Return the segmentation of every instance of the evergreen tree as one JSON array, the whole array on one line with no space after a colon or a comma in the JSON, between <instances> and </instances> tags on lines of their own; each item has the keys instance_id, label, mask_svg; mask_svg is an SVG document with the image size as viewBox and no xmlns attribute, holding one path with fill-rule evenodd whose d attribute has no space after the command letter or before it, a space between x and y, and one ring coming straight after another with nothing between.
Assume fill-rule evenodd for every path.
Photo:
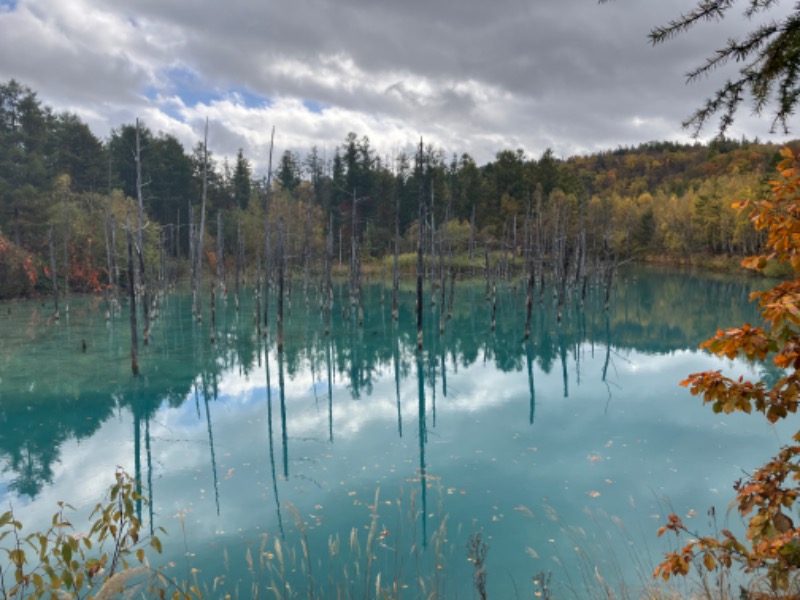
<instances>
[{"instance_id":1,"label":"evergreen tree","mask_svg":"<svg viewBox=\"0 0 800 600\"><path fill-rule=\"evenodd\" d=\"M283 189L291 193L295 191L302 181L302 174L299 157L293 152L289 150L285 150L281 157L276 175L277 180Z\"/></svg>"},{"instance_id":2,"label":"evergreen tree","mask_svg":"<svg viewBox=\"0 0 800 600\"><path fill-rule=\"evenodd\" d=\"M247 208L249 202L251 190L251 167L249 162L244 156L241 147L237 153L236 161L232 178L232 182L234 205L243 210Z\"/></svg>"}]
</instances>

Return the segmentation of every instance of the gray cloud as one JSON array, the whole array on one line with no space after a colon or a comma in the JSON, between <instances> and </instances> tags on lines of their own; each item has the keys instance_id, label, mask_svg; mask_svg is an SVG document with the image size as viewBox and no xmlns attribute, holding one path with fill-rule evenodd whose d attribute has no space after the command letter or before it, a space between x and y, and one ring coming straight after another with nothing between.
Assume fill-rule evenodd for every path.
<instances>
[{"instance_id":1,"label":"gray cloud","mask_svg":"<svg viewBox=\"0 0 800 600\"><path fill-rule=\"evenodd\" d=\"M314 145L332 149L351 130L368 136L382 153L413 144L420 134L449 152L470 152L482 163L500 149L521 147L534 156L551 146L560 156L659 139L688 139L680 124L725 75L685 86L684 73L698 64L728 37L740 35L754 25L737 13L720 23L708 23L655 49L646 42L647 31L692 7L696 1L615 0L598 6L595 0L530 1L439 0L435 2L374 0L177 1L151 0L20 0L14 10L0 12L0 79L16 78L34 88L53 108L77 111L103 136L113 127L143 115L190 146L199 138L205 115L214 120L217 155L232 154L241 146L249 155L262 155L272 125L277 125L279 145L302 151ZM745 109L734 133L768 137L769 122L751 118ZM269 106L248 106L231 93L239 89L271 101ZM186 93L174 73L192 73L192 91ZM174 98L183 94L185 106Z\"/></svg>"}]
</instances>

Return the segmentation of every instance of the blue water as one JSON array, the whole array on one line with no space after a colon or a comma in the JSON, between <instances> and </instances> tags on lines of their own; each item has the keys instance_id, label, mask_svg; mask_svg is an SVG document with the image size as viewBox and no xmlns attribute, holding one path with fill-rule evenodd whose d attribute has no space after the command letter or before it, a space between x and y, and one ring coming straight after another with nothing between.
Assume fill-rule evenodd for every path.
<instances>
[{"instance_id":1,"label":"blue water","mask_svg":"<svg viewBox=\"0 0 800 600\"><path fill-rule=\"evenodd\" d=\"M537 574L548 576L554 597L605 597L606 586L623 598L652 583L652 570L672 541L655 536L668 513L675 512L701 532L711 533L707 512L714 506L721 527L736 479L774 454L790 435L755 416L715 415L677 383L691 372L717 368L751 377L775 377L774 368L712 358L695 348L718 328L758 319L747 298L758 280L639 269L620 276L609 312L602 311L602 290L591 288L583 309L575 298L558 324L550 289L534 307L532 340L524 341L524 292L513 282L498 287L497 328L492 332L483 282L458 283L453 315L440 335L437 306L425 306L425 348L417 353L413 293L404 288L399 323L392 322L390 293L376 284L365 287L363 327L335 306L331 336L323 336L323 318L314 297L307 308L299 289L294 290L283 355L275 349L273 313L267 338L255 332L252 294L246 293L238 313L231 298L217 302L217 343L210 343L208 314L201 324L192 319L189 295L174 293L164 298L150 345L141 349L141 377L130 375L127 310L107 321L101 300L71 297L68 317L55 322L48 302L10 302L0 312L0 505L11 505L28 530L47 524L58 500L67 500L78 509L72 521L80 531L89 510L104 494L118 465L142 481L151 504L140 508L145 527L165 527L164 555L149 555L149 562L179 579L196 579L213 596L249 596L274 584L284 597L307 596L309 586L326 596L373 596L379 572L381 587L397 585L404 597L474 597L466 541L477 533L488 546L486 563L489 598L533 597ZM734 514L726 526L741 527Z\"/></svg>"}]
</instances>

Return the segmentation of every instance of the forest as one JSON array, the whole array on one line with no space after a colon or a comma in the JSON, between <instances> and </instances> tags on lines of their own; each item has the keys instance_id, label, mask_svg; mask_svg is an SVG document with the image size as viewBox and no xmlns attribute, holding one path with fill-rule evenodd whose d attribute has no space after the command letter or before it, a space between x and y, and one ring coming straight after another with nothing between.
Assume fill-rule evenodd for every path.
<instances>
[{"instance_id":1,"label":"forest","mask_svg":"<svg viewBox=\"0 0 800 600\"><path fill-rule=\"evenodd\" d=\"M741 199L761 200L768 194L767 180L779 159L778 146L757 141L721 139L707 145L658 142L561 159L548 149L537 159L518 149L498 149L494 161L479 166L471 156L421 143L414 153L376 149L367 137L351 132L334 150L312 147L303 155L288 149L270 159L269 173L257 174L241 149L233 160L216 158L201 139L189 152L173 135L153 131L140 121L119 127L101 141L76 114L58 113L41 103L35 91L13 80L0 85L0 299L47 293L60 284L63 292L99 292L124 282L117 257L124 263L126 218L136 214L138 196L142 205L142 258L162 281L188 277L191 265L225 280L259 270L262 254L274 255L280 237L286 245L282 254L288 272L303 273L303 285L322 272L326 252L330 255L334 270L389 263L389 256L397 251L400 271L410 272L420 237L427 257L447 252L452 271L480 270L491 261L522 267L522 253L536 248L543 261L573 263L604 256L616 263L631 260L697 264L738 264L741 257L759 252L764 241L745 215L738 214L730 204ZM199 261L189 259L198 236L203 240Z\"/></svg>"}]
</instances>

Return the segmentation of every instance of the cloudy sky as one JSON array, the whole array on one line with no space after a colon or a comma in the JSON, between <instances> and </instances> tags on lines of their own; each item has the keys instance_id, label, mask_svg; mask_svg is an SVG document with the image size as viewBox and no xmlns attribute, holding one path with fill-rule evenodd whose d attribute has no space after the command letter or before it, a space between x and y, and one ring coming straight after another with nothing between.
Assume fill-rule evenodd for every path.
<instances>
[{"instance_id":1,"label":"cloudy sky","mask_svg":"<svg viewBox=\"0 0 800 600\"><path fill-rule=\"evenodd\" d=\"M738 7L723 22L707 23L667 44L651 48L646 37L650 29L691 8L696 0L616 0L600 5L594 0L231 0L0 0L0 81L14 78L37 91L41 99L53 108L75 112L102 138L114 127L141 117L151 129L174 133L188 149L200 138L205 117L210 121L209 146L216 155L233 155L240 146L258 167L264 165L271 127L276 127L276 150L292 149L304 153L314 145L330 155L350 130L367 137L383 156L410 147L420 137L449 153L470 152L480 164L492 159L497 150L521 148L536 158L548 147L562 157L655 140L689 140L680 124L724 78L724 72L687 87L684 75L727 39L751 28ZM770 139L768 118L755 119L746 106L729 135Z\"/></svg>"}]
</instances>

